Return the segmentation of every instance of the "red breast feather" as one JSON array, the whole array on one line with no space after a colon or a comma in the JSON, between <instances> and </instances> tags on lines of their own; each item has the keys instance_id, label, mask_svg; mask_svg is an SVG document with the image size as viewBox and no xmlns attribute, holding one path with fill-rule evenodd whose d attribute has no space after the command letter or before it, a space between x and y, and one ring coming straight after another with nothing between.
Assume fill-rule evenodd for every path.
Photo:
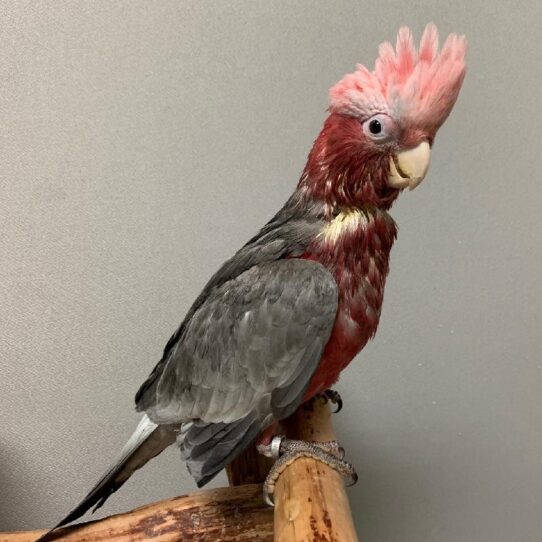
<instances>
[{"instance_id":1,"label":"red breast feather","mask_svg":"<svg viewBox=\"0 0 542 542\"><path fill-rule=\"evenodd\" d=\"M326 266L332 272L339 287L339 304L335 324L323 354L322 360L306 394L307 399L333 385L338 378L339 374L375 333L379 322L386 278L389 268L389 254L397 232L396 225L387 212L376 208L362 210L352 209L341 212L329 223L304 256L319 262Z\"/></svg>"}]
</instances>

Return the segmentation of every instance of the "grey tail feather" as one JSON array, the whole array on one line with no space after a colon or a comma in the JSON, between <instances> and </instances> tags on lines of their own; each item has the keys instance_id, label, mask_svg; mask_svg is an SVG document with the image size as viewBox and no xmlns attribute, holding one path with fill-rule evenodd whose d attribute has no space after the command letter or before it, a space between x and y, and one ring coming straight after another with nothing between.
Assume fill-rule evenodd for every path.
<instances>
[{"instance_id":1,"label":"grey tail feather","mask_svg":"<svg viewBox=\"0 0 542 542\"><path fill-rule=\"evenodd\" d=\"M186 461L188 469L199 487L204 486L213 478L227 465L254 441L262 429L261 420L255 415L249 415L239 420L231 423L218 423L200 424L192 423L185 425L178 434L177 439L183 457Z\"/></svg>"},{"instance_id":2,"label":"grey tail feather","mask_svg":"<svg viewBox=\"0 0 542 542\"><path fill-rule=\"evenodd\" d=\"M61 521L52 529L39 538L36 542L43 542L55 539L55 530L76 520L85 514L93 506L93 512L102 506L109 496L122 486L134 472L160 453L167 447L175 442L176 432L180 427L173 425L156 425L145 414L133 434L122 450L118 459L101 478L94 487L78 505Z\"/></svg>"}]
</instances>

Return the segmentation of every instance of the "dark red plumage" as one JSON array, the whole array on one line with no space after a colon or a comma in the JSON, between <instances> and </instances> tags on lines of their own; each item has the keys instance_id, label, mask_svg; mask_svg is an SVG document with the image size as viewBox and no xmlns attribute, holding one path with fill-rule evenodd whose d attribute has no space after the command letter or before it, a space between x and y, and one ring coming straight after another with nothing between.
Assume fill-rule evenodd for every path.
<instances>
[{"instance_id":1,"label":"dark red plumage","mask_svg":"<svg viewBox=\"0 0 542 542\"><path fill-rule=\"evenodd\" d=\"M385 282L389 267L389 254L397 233L396 224L386 212L400 192L387 186L389 154L375 151L363 135L361 124L357 119L330 114L310 154L300 184L307 196L322 199L328 204L328 209L347 208L346 215L334 220L353 221L352 225L343 225L342 230L317 238L302 257L320 262L331 271L339 287L339 306L336 320L321 361L305 395L308 399L330 387L336 382L341 372L375 333L378 325L383 298Z\"/></svg>"},{"instance_id":2,"label":"dark red plumage","mask_svg":"<svg viewBox=\"0 0 542 542\"><path fill-rule=\"evenodd\" d=\"M326 202L331 210L338 207L351 207L374 206L388 210L399 194L398 190L389 187L387 182L391 149L382 153L382 148L371 143L364 134L359 119L332 113L326 120L323 127L310 152L298 188L309 197Z\"/></svg>"},{"instance_id":3,"label":"dark red plumage","mask_svg":"<svg viewBox=\"0 0 542 542\"><path fill-rule=\"evenodd\" d=\"M324 263L332 272L339 286L339 306L335 323L318 368L310 383L305 398L308 399L330 387L337 381L340 373L375 334L380 316L386 278L389 268L389 254L397 232L395 224L389 217L375 212L365 231L355 231L342 237L341 242L333 246L324 247L323 251L308 253L304 257Z\"/></svg>"}]
</instances>

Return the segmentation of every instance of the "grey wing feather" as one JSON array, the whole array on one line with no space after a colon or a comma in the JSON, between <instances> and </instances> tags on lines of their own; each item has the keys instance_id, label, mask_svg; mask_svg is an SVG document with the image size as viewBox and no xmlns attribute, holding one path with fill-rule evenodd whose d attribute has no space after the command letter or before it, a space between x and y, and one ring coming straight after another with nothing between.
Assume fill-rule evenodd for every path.
<instances>
[{"instance_id":1,"label":"grey wing feather","mask_svg":"<svg viewBox=\"0 0 542 542\"><path fill-rule=\"evenodd\" d=\"M193 304L179 327L166 344L162 358L138 391L135 398L137 410L145 411L150 397L150 403L154 401L153 394L148 392L156 383L163 371L173 349L179 342L196 311L202 306L217 289L236 278L242 273L256 266L290 257L300 257L306 250L308 245L321 231L325 214L325 207L323 203L314 201L308 202L295 193L277 214L251 239L231 258L225 262L211 278Z\"/></svg>"},{"instance_id":2,"label":"grey wing feather","mask_svg":"<svg viewBox=\"0 0 542 542\"><path fill-rule=\"evenodd\" d=\"M186 460L187 468L196 481L199 487L203 486L228 464L252 442L261 431L261 424L257 416L254 412L233 423L186 424L178 434L177 441L181 450L182 457Z\"/></svg>"},{"instance_id":3,"label":"grey wing feather","mask_svg":"<svg viewBox=\"0 0 542 542\"><path fill-rule=\"evenodd\" d=\"M286 259L255 266L215 289L195 311L163 364L161 373L145 391L142 401L150 418L157 423L177 423L195 420L206 423L232 423L249 416L256 416L260 426L290 414L300 402L319 361L332 329L337 309L337 285L331 274L320 264L308 260Z\"/></svg>"}]
</instances>

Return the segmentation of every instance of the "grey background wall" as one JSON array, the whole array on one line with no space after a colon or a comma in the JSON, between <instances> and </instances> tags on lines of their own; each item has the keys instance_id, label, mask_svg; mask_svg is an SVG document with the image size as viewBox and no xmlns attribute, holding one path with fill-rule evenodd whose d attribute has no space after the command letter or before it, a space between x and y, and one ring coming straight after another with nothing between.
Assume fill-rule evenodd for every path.
<instances>
[{"instance_id":1,"label":"grey background wall","mask_svg":"<svg viewBox=\"0 0 542 542\"><path fill-rule=\"evenodd\" d=\"M455 111L438 136L429 177L415 192L404 194L392 212L400 225L379 334L347 371L338 386L347 406L334 420L347 451L358 467L360 482L348 491L363 542L541 541L542 421L540 163L541 89L540 2L486 2L246 1L222 2L173 1L25 2L4 1L0 5L0 318L0 529L33 528L53 524L85 493L117 453L139 418L133 411L133 394L159 357L161 349L210 274L274 213L292 191L325 114L328 87L358 62L373 64L379 42L393 38L400 24L410 24L418 36L426 22L434 19L443 34L453 31L467 34L470 43L468 76ZM102 510L108 514L195 489L175 449L171 449L134 477Z\"/></svg>"}]
</instances>

